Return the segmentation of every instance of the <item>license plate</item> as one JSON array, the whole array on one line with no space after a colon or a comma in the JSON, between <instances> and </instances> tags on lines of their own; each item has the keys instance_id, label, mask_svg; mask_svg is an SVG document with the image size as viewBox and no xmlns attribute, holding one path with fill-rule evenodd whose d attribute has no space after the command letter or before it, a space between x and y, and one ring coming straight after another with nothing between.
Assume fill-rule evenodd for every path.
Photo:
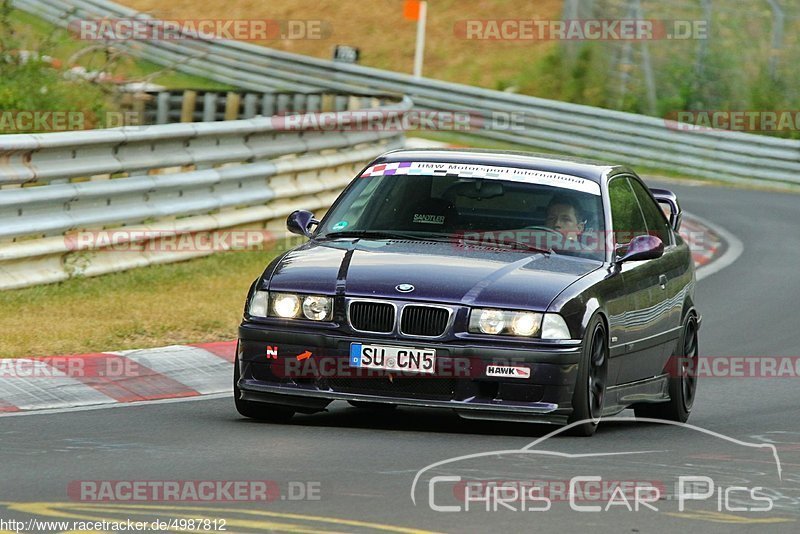
<instances>
[{"instance_id":1,"label":"license plate","mask_svg":"<svg viewBox=\"0 0 800 534\"><path fill-rule=\"evenodd\" d=\"M435 350L405 347L373 345L358 343L352 343L350 349L350 366L357 367L397 371L403 371L425 373L435 373Z\"/></svg>"}]
</instances>

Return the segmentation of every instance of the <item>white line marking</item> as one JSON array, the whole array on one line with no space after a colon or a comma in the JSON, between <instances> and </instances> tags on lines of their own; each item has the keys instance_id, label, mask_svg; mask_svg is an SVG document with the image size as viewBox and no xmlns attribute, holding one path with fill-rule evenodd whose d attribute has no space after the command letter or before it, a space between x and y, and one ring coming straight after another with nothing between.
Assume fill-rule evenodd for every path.
<instances>
[{"instance_id":1,"label":"white line marking","mask_svg":"<svg viewBox=\"0 0 800 534\"><path fill-rule=\"evenodd\" d=\"M49 409L16 412L0 413L0 418L5 417L14 417L36 415L41 415L88 411L108 409L124 407L174 403L217 399L222 398L231 398L231 404L233 404L232 397L232 387L231 391L191 397L138 401L126 403L113 403L109 404ZM233 407L231 407L232 414L234 412Z\"/></svg>"},{"instance_id":2,"label":"white line marking","mask_svg":"<svg viewBox=\"0 0 800 534\"><path fill-rule=\"evenodd\" d=\"M696 278L698 281L717 273L735 262L740 256L744 249L742 242L734 235L724 228L694 214L685 212L685 216L689 217L706 226L718 234L727 244L727 249L721 257L704 266L700 267L696 270Z\"/></svg>"}]
</instances>

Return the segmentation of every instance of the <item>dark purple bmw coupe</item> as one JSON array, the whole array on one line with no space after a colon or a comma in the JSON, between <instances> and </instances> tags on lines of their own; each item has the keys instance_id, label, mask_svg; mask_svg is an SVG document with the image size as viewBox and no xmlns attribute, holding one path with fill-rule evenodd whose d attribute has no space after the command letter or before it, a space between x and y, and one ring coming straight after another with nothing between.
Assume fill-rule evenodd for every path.
<instances>
[{"instance_id":1,"label":"dark purple bmw coupe","mask_svg":"<svg viewBox=\"0 0 800 534\"><path fill-rule=\"evenodd\" d=\"M600 418L633 406L637 415L686 421L695 398L699 316L694 305L695 274L690 250L677 232L682 215L674 193L647 188L635 173L622 166L497 151L403 150L386 153L368 165L347 187L320 222L309 211L294 211L287 220L288 230L309 240L274 259L250 289L240 330L234 377L235 404L241 415L278 422L295 414L320 412L335 399L374 409L410 406L452 409L465 418L573 424L576 434L592 435Z\"/></svg>"}]
</instances>

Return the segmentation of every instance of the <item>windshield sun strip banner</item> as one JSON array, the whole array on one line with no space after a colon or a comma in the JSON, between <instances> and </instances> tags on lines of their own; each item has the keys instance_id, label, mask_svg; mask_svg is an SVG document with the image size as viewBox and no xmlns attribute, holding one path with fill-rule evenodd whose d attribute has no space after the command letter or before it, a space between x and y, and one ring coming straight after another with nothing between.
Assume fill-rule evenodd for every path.
<instances>
[{"instance_id":1,"label":"windshield sun strip banner","mask_svg":"<svg viewBox=\"0 0 800 534\"><path fill-rule=\"evenodd\" d=\"M600 196L600 186L595 182L579 177L531 169L455 163L423 162L402 161L402 162L383 163L370 166L361 174L361 178L380 176L409 175L424 175L450 177L492 179L528 183L569 189Z\"/></svg>"}]
</instances>

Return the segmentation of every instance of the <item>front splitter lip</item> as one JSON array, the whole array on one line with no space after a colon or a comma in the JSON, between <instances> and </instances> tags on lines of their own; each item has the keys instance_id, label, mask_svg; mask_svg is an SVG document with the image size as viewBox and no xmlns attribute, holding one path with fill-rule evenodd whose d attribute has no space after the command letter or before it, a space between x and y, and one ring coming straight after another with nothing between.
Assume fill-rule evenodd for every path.
<instances>
[{"instance_id":1,"label":"front splitter lip","mask_svg":"<svg viewBox=\"0 0 800 534\"><path fill-rule=\"evenodd\" d=\"M293 386L275 386L262 383L258 381L241 379L238 384L242 400L260 402L284 402L290 406L294 397L301 405L303 400L318 399L322 401L342 400L347 401L356 401L403 406L448 409L454 410L460 415L467 418L549 423L561 424L566 421L566 417L555 413L559 408L558 404L541 402L515 403L507 401L494 403L475 401L474 397L463 400L436 400L381 396L366 394L316 390Z\"/></svg>"}]
</instances>

